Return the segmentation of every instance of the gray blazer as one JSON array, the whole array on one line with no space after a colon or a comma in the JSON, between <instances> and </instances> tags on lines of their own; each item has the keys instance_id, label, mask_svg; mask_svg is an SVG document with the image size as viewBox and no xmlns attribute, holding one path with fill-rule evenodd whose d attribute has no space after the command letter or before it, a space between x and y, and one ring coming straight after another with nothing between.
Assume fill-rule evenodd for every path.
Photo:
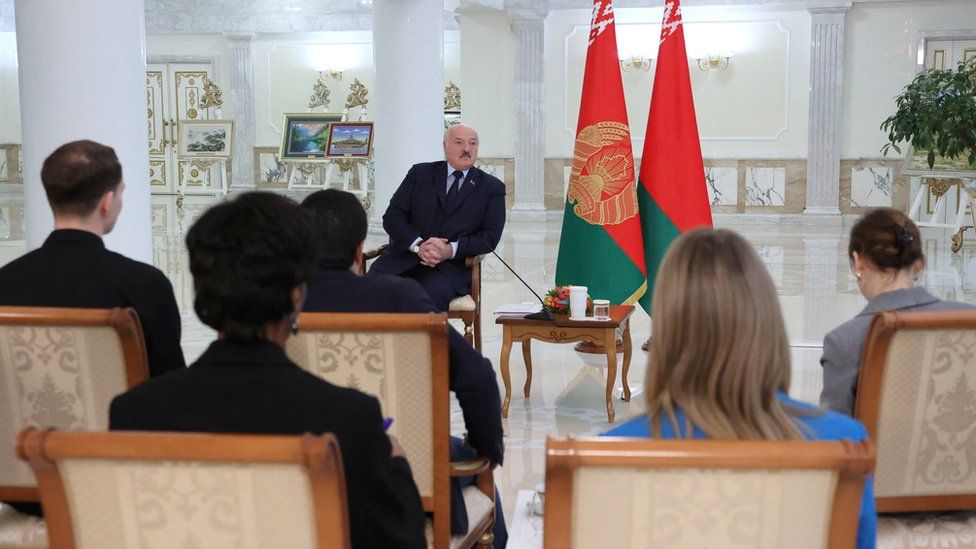
<instances>
[{"instance_id":1,"label":"gray blazer","mask_svg":"<svg viewBox=\"0 0 976 549\"><path fill-rule=\"evenodd\" d=\"M909 311L941 311L974 309L974 306L964 303L939 300L921 286L879 294L855 317L836 328L825 336L821 361L823 372L823 390L819 401L830 409L849 415L853 415L856 386L860 364L867 335L873 317L877 312L902 310Z\"/></svg>"}]
</instances>

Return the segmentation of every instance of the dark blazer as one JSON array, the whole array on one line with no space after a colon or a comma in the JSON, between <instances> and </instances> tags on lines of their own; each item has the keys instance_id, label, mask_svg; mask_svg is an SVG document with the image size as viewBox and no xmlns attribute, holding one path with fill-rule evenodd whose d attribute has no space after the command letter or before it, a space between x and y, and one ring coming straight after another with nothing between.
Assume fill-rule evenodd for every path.
<instances>
[{"instance_id":1,"label":"dark blazer","mask_svg":"<svg viewBox=\"0 0 976 549\"><path fill-rule=\"evenodd\" d=\"M452 327L449 331L449 363L450 387L459 401L468 435L468 442L483 456L498 464L502 463L504 452L499 390L491 363L479 353ZM310 312L418 313L436 311L430 299L418 283L411 279L393 276L378 276L360 277L348 270L334 269L320 269L309 283L303 311Z\"/></svg>"},{"instance_id":2,"label":"dark blazer","mask_svg":"<svg viewBox=\"0 0 976 549\"><path fill-rule=\"evenodd\" d=\"M470 294L470 269L465 266L465 258L492 252L499 243L505 222L505 186L500 180L475 167L470 168L451 209L446 206L447 161L414 164L392 198L383 218L384 228L390 237L390 244L371 266L371 274L401 275L419 264L419 257L408 248L417 238L442 237L459 244L454 258L438 264L436 268L448 276L458 295Z\"/></svg>"},{"instance_id":3,"label":"dark blazer","mask_svg":"<svg viewBox=\"0 0 976 549\"><path fill-rule=\"evenodd\" d=\"M146 342L150 375L157 376L168 371L185 367L185 359L180 345L181 320L171 283L159 269L107 250L100 236L83 230L64 229L53 231L41 247L22 256L0 269L0 305L16 306L94 308L133 307L138 314Z\"/></svg>"},{"instance_id":4,"label":"dark blazer","mask_svg":"<svg viewBox=\"0 0 976 549\"><path fill-rule=\"evenodd\" d=\"M420 498L407 461L401 457L391 457L391 445L383 430L379 404L376 399L354 390L335 386L302 369L290 361L281 347L271 342L240 344L218 340L190 367L146 382L115 398L110 407L110 430L127 430L268 434L334 433L339 441L347 486L352 544L358 548L383 547L426 547L424 532L425 519Z\"/></svg>"},{"instance_id":5,"label":"dark blazer","mask_svg":"<svg viewBox=\"0 0 976 549\"><path fill-rule=\"evenodd\" d=\"M825 336L821 361L823 372L823 389L820 399L821 403L836 411L853 416L857 379L868 331L874 315L879 312L888 311L944 311L973 309L973 306L965 303L940 300L921 287L913 287L879 294L855 317L836 328Z\"/></svg>"}]
</instances>

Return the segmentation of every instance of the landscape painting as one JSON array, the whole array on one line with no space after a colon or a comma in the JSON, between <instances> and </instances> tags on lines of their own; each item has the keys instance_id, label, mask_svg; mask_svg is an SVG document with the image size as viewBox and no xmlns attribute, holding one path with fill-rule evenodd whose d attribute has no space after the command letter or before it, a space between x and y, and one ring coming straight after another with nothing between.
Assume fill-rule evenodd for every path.
<instances>
[{"instance_id":1,"label":"landscape painting","mask_svg":"<svg viewBox=\"0 0 976 549\"><path fill-rule=\"evenodd\" d=\"M193 157L230 158L232 154L233 126L233 120L181 120L179 128L179 157Z\"/></svg>"},{"instance_id":2,"label":"landscape painting","mask_svg":"<svg viewBox=\"0 0 976 549\"><path fill-rule=\"evenodd\" d=\"M346 123L333 123L330 130L327 151L327 157L370 157L373 134L373 122L348 122Z\"/></svg>"},{"instance_id":3,"label":"landscape painting","mask_svg":"<svg viewBox=\"0 0 976 549\"><path fill-rule=\"evenodd\" d=\"M331 124L341 122L342 114L309 114L285 114L283 126L283 136L280 154L282 160L322 161L326 159L327 146Z\"/></svg>"}]
</instances>

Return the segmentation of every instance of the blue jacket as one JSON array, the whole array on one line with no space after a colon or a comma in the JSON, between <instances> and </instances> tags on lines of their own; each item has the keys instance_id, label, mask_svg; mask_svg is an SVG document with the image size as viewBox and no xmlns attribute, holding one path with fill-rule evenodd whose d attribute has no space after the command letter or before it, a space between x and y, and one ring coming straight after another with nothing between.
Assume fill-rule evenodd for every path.
<instances>
[{"instance_id":1,"label":"blue jacket","mask_svg":"<svg viewBox=\"0 0 976 549\"><path fill-rule=\"evenodd\" d=\"M458 295L470 294L470 270L464 265L467 257L490 253L499 243L505 222L505 186L500 180L475 167L471 167L449 211L446 204L447 168L446 161L415 164L409 171L392 198L383 218L383 225L390 238L390 244L371 266L370 274L401 275L419 264L419 257L408 248L418 238L441 237L459 244L454 259L439 263L436 268L449 277Z\"/></svg>"},{"instance_id":2,"label":"blue jacket","mask_svg":"<svg viewBox=\"0 0 976 549\"><path fill-rule=\"evenodd\" d=\"M797 416L796 420L811 434L810 440L837 440L846 439L858 442L868 439L867 430L860 422L832 411L827 411L823 413L811 416ZM873 478L869 476L865 485L862 503L857 542L857 549L873 549L876 544L876 535L877 519L873 491ZM641 415L622 424L603 434L605 436L647 438L651 437L649 421L647 415ZM676 436L670 421L661 421L661 438L685 438L684 414L678 409L676 415L681 437ZM794 400L781 393L777 393L780 399L788 406L808 411L817 411L813 405ZM690 438L704 439L708 437L696 425Z\"/></svg>"}]
</instances>

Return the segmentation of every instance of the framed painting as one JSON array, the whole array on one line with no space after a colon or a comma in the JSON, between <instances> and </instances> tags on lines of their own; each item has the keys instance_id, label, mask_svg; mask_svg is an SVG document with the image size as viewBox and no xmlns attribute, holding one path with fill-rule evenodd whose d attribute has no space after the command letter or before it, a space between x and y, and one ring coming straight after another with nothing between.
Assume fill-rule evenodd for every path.
<instances>
[{"instance_id":1,"label":"framed painting","mask_svg":"<svg viewBox=\"0 0 976 549\"><path fill-rule=\"evenodd\" d=\"M341 122L331 124L327 148L327 157L353 157L368 158L371 152L374 122Z\"/></svg>"},{"instance_id":2,"label":"framed painting","mask_svg":"<svg viewBox=\"0 0 976 549\"><path fill-rule=\"evenodd\" d=\"M337 113L285 113L282 128L282 139L279 156L280 160L305 161L327 161L327 146L330 133L330 125L342 121L344 115Z\"/></svg>"},{"instance_id":3,"label":"framed painting","mask_svg":"<svg viewBox=\"0 0 976 549\"><path fill-rule=\"evenodd\" d=\"M178 157L187 157L231 158L233 147L234 124L233 120L180 120L179 124L178 139Z\"/></svg>"}]
</instances>

